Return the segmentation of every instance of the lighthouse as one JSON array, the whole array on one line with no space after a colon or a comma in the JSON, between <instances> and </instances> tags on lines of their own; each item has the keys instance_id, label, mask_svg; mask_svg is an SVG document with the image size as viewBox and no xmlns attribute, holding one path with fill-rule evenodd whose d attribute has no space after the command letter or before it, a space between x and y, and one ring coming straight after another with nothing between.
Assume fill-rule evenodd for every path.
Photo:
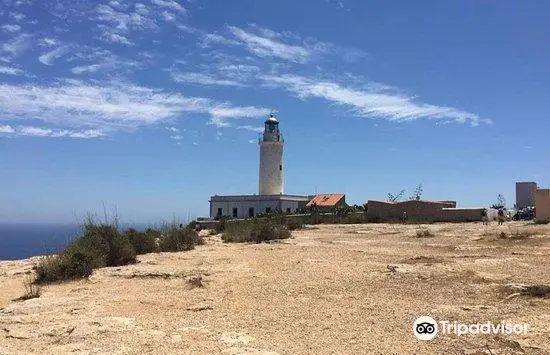
<instances>
[{"instance_id":1,"label":"lighthouse","mask_svg":"<svg viewBox=\"0 0 550 355\"><path fill-rule=\"evenodd\" d=\"M306 205L310 201L310 196L294 195L284 195L284 179L283 150L284 141L279 129L279 120L272 114L264 121L264 128L259 140L260 151L259 182L259 193L251 195L214 195L210 197L210 218L217 218L225 217L232 218L252 218L259 215L274 213L285 213L290 214L305 209Z\"/></svg>"},{"instance_id":2,"label":"lighthouse","mask_svg":"<svg viewBox=\"0 0 550 355\"><path fill-rule=\"evenodd\" d=\"M260 149L259 184L259 195L283 195L283 179L284 175L283 164L283 151L284 141L279 129L279 122L272 113L264 123L264 131L259 141Z\"/></svg>"}]
</instances>

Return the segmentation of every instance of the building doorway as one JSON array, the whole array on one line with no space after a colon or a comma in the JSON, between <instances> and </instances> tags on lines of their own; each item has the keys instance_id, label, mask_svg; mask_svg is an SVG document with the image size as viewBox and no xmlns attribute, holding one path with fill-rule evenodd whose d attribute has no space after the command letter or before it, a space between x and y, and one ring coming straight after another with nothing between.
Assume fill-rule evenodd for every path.
<instances>
[{"instance_id":1,"label":"building doorway","mask_svg":"<svg viewBox=\"0 0 550 355\"><path fill-rule=\"evenodd\" d=\"M254 217L254 208L252 207L250 207L248 211L248 215L251 219L252 218Z\"/></svg>"},{"instance_id":2,"label":"building doorway","mask_svg":"<svg viewBox=\"0 0 550 355\"><path fill-rule=\"evenodd\" d=\"M232 214L233 218L237 218L238 214L238 210L235 206L232 211Z\"/></svg>"}]
</instances>

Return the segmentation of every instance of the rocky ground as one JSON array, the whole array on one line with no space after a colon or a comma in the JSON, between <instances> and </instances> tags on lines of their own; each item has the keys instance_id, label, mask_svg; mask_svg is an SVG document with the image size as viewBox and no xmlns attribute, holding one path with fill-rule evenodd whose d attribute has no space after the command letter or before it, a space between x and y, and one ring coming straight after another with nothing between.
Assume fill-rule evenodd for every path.
<instances>
[{"instance_id":1,"label":"rocky ground","mask_svg":"<svg viewBox=\"0 0 550 355\"><path fill-rule=\"evenodd\" d=\"M274 354L550 354L550 299L520 294L511 284L550 284L550 227L514 222L501 227L494 224L486 228L481 223L416 225L381 224L349 225L321 225L295 232L290 240L266 244L225 244L217 237L208 237L208 243L190 252L141 255L138 265L99 269L87 280L44 286L40 297L23 301L12 301L24 294L23 281L32 268L32 260L0 262L0 354ZM433 341L418 341L412 333L412 323L420 315L463 323L492 322L528 323L530 327L526 335L438 335ZM418 230L429 230L431 235L417 236Z\"/></svg>"}]
</instances>

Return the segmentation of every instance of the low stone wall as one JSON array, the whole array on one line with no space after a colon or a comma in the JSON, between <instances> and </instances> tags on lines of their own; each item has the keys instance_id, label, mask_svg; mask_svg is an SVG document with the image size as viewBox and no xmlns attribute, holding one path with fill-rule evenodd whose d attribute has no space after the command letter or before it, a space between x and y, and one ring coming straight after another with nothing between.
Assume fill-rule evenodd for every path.
<instances>
[{"instance_id":1,"label":"low stone wall","mask_svg":"<svg viewBox=\"0 0 550 355\"><path fill-rule=\"evenodd\" d=\"M466 222L481 221L481 212L484 208L443 208L441 211L441 217L437 221L446 222Z\"/></svg>"},{"instance_id":2,"label":"low stone wall","mask_svg":"<svg viewBox=\"0 0 550 355\"><path fill-rule=\"evenodd\" d=\"M392 203L390 202L377 201L369 200L367 204L368 208L367 213L369 220L374 221L382 221L401 220L405 212L408 221L433 222L440 220L441 218L443 208L452 208L456 206L455 201L438 201L434 202L430 201L416 201L416 200Z\"/></svg>"},{"instance_id":3,"label":"low stone wall","mask_svg":"<svg viewBox=\"0 0 550 355\"><path fill-rule=\"evenodd\" d=\"M407 201L395 203L369 200L367 206L368 206L367 217L370 221L382 221L402 220L404 214L406 211L407 221L412 222L464 222L481 221L481 212L484 208L456 208L456 202L452 201Z\"/></svg>"}]
</instances>

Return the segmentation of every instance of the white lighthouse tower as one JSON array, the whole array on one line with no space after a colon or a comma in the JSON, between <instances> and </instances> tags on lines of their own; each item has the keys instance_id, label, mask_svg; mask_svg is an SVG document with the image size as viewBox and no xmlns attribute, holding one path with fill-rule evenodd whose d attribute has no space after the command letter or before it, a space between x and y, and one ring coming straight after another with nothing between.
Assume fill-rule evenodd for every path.
<instances>
[{"instance_id":1,"label":"white lighthouse tower","mask_svg":"<svg viewBox=\"0 0 550 355\"><path fill-rule=\"evenodd\" d=\"M279 195L283 194L283 149L284 141L279 130L279 123L272 113L269 118L265 121L265 126L264 131L259 143L260 147L259 190L259 195Z\"/></svg>"},{"instance_id":2,"label":"white lighthouse tower","mask_svg":"<svg viewBox=\"0 0 550 355\"><path fill-rule=\"evenodd\" d=\"M265 128L259 140L260 150L259 185L259 194L249 195L215 195L210 197L210 218L228 217L233 218L252 218L260 215L281 212L290 214L303 210L310 200L310 196L292 195L285 195L283 189L283 151L284 141L279 129L279 123L272 113L265 122Z\"/></svg>"}]
</instances>

